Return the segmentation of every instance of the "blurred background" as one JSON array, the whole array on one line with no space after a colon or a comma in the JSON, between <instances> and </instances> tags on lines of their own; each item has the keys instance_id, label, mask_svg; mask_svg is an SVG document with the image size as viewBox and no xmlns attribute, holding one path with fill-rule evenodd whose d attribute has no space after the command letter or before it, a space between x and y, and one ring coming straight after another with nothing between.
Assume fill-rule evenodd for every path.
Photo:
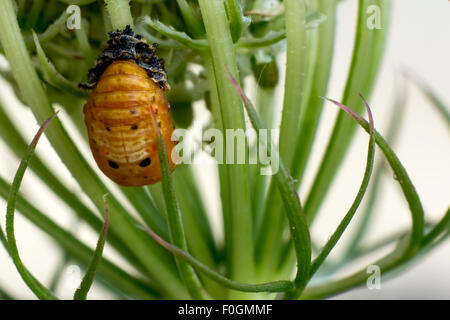
<instances>
[{"instance_id":1,"label":"blurred background","mask_svg":"<svg viewBox=\"0 0 450 320\"><path fill-rule=\"evenodd\" d=\"M418 74L446 103L450 102L450 41L450 2L446 0L392 0L393 6L389 35L382 66L374 93L370 101L376 126L382 134L385 130L396 92L404 79L398 74L403 68ZM407 83L408 94L406 110L401 129L394 149L405 167L421 198L428 220L435 221L440 218L448 207L450 198L450 135L445 123L416 86ZM339 299L450 299L450 238L423 258L389 278L381 276L381 288L372 290L364 287L336 296ZM359 129L350 151L312 228L313 237L321 244L325 242L350 206L363 174L367 149L367 134ZM17 213L15 222L18 245L25 264L44 284L48 284L63 258L57 244ZM338 100L345 84L353 47L354 30L356 23L357 0L345 0L339 5L335 55L328 97ZM376 208L376 218L368 238L373 240L410 225L408 207L392 174L388 171ZM29 170L25 177L21 190L32 203L38 204L43 211L58 223L74 232L80 240L93 246L98 236L86 227L76 222L67 209ZM38 128L34 118L29 111L15 99L11 89L4 81L0 81L0 97L7 107L16 124L25 134L29 142ZM304 198L315 172L331 130L337 111L335 106L326 104L316 143L301 192ZM21 279L5 250L0 247L0 285L20 299L34 299L34 296ZM85 199L81 191L57 157L44 137L38 145L37 152L52 163L53 169L81 198ZM57 289L58 297L70 299L82 276L78 265L70 263L63 271L63 277ZM194 165L195 170L203 180L201 188L207 195L207 205L210 212L218 212L217 192L213 191L217 183L208 178L214 167L210 165ZM11 182L20 160L9 152L0 140L0 174ZM115 298L100 285L95 285L88 296L92 299ZM376 259L380 252L357 265L346 268L339 275L347 275ZM200 125L207 117L204 106L195 105L196 125ZM75 139L80 139L71 125L66 114L61 111L60 116ZM126 269L126 262L121 261L107 245L104 253ZM0 199L0 225L4 228L6 204ZM90 152L83 144L79 144L90 163L95 167ZM339 254L339 249L346 239L345 235L329 259ZM220 232L220 221L214 221L215 228ZM5 60L0 59L0 65L6 65ZM284 61L284 57L280 57L280 66Z\"/></svg>"}]
</instances>

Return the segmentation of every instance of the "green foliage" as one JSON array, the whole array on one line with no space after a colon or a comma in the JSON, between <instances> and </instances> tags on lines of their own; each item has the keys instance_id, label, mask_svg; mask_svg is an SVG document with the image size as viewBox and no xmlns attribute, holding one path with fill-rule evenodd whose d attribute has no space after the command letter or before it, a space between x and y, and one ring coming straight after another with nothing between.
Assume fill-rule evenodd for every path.
<instances>
[{"instance_id":1,"label":"green foliage","mask_svg":"<svg viewBox=\"0 0 450 320\"><path fill-rule=\"evenodd\" d=\"M119 297L145 299L182 299L273 298L275 292L283 299L326 298L362 284L366 278L365 268L345 278L335 278L334 273L386 244L396 244L395 249L375 262L386 274L419 259L449 236L450 214L448 210L436 223L426 223L424 209L412 181L393 149L392 141L399 126L391 127L385 139L373 126L368 105L358 94L369 99L375 85L389 29L389 0L359 0L353 52L341 103L330 99L341 108L312 186L302 204L299 193L319 126L328 85L334 52L338 0L279 0L274 7L261 0L166 0L107 0L103 1L85 0L23 1L5 0L0 13L0 54L8 60L9 67L0 69L0 76L11 85L18 99L31 110L38 123L48 123L56 103L67 112L81 136L86 137L81 109L87 94L76 85L86 81L86 75L105 42L109 31L129 25L150 42L158 43L158 55L165 59L171 90L167 93L175 126L190 130L196 119L194 103L205 102L211 119L207 127L216 128L226 137L226 129L280 128L280 141L273 141L271 136L261 144L245 141L246 154L263 149L279 167L273 176L261 176L262 165L234 164L217 164L219 208L219 217L223 222L223 239L215 233L206 199L216 190L208 184L205 188L192 166L183 164L170 173L165 146L158 129L158 150L163 176L162 183L142 188L108 188L80 151L81 147L68 132L65 121L55 118L45 132L51 146L93 206L87 206L52 169L52 165L37 155L30 161L37 140L27 149L28 144L11 120L7 102L0 103L0 138L22 161L12 184L0 176L0 196L8 201L6 234L0 228L0 239L26 284L39 299L56 299L56 294L34 277L21 260L15 238L14 217L16 210L52 238L60 247L67 261L76 261L87 270L74 299L86 299L91 285L97 281ZM369 148L362 182L351 207L326 243L320 246L310 240L310 228L346 156L358 125L369 133ZM376 213L373 209L383 182L381 172L384 165L376 166L373 173L375 146L379 148L398 181L411 213L411 228L368 244L364 241ZM18 191L27 166L63 202L78 219L100 235L96 248L91 249L73 234L53 221ZM368 204L349 246L332 264L327 259L353 219L367 190ZM417 76L405 73L423 92L448 125L449 107ZM380 7L383 29L373 30L366 27L366 8L374 4ZM108 225L108 245L127 262L132 272L126 271L102 255ZM71 4L80 6L82 29L68 30L65 23L72 17L65 10ZM396 110L401 110L406 103L403 91L398 94ZM332 276L313 286L310 280L325 273ZM108 193L108 209L103 223L100 218L104 213L103 196ZM0 283L0 298L14 298ZM245 94L253 89L256 96L255 108ZM276 122L277 104L282 105L280 126ZM369 123L360 116L365 105L369 111ZM391 123L397 123L404 113L395 111ZM283 101L276 101L278 89L283 89ZM283 52L286 56L286 66L278 63ZM280 87L283 68L285 72L284 89ZM372 175L373 188L367 189ZM123 199L133 207L133 213Z\"/></svg>"}]
</instances>

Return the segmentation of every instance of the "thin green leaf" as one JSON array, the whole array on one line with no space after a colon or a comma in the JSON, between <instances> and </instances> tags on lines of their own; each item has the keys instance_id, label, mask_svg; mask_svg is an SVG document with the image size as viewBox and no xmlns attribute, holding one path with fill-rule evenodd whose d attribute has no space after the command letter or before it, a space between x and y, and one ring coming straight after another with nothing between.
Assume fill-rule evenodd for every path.
<instances>
[{"instance_id":1,"label":"thin green leaf","mask_svg":"<svg viewBox=\"0 0 450 320\"><path fill-rule=\"evenodd\" d=\"M208 38L208 42L210 49L205 55L209 78L216 80L211 83L211 96L213 103L214 120L222 126L218 127L226 138L226 129L246 130L245 116L241 101L232 84L227 77L227 68L236 79L238 75L238 71L235 48L232 41L223 0L198 0ZM222 206L224 213L224 226L227 260L230 274L233 280L253 282L255 278L255 253L252 233L253 227L250 199L250 194L248 174L248 164L242 164L236 163L233 158L233 164L219 165L219 172L221 179L225 178L225 183L221 184L223 197ZM229 298L234 299L249 298L249 295L231 291ZM245 138L244 142L246 147L247 143ZM230 159L232 154L227 154Z\"/></svg>"},{"instance_id":2,"label":"thin green leaf","mask_svg":"<svg viewBox=\"0 0 450 320\"><path fill-rule=\"evenodd\" d=\"M36 50L41 64L44 75L44 77L48 83L64 92L69 92L77 96L82 97L86 97L86 92L78 88L78 85L69 81L60 74L46 56L39 42L37 35L33 31L33 36L34 42L36 46Z\"/></svg>"},{"instance_id":3,"label":"thin green leaf","mask_svg":"<svg viewBox=\"0 0 450 320\"><path fill-rule=\"evenodd\" d=\"M271 30L262 37L257 38L251 37L241 38L236 44L237 47L242 48L248 48L246 49L266 47L277 43L282 40L286 39L286 30L276 31ZM324 22L329 18L327 16L319 12L315 12L306 16L306 30L309 30L317 28Z\"/></svg>"},{"instance_id":4,"label":"thin green leaf","mask_svg":"<svg viewBox=\"0 0 450 320\"><path fill-rule=\"evenodd\" d=\"M185 49L186 47L177 41L164 39L159 38L151 34L145 30L142 26L138 25L136 25L136 32L140 34L149 41L153 43L158 43L158 47L164 49Z\"/></svg>"},{"instance_id":5,"label":"thin green leaf","mask_svg":"<svg viewBox=\"0 0 450 320\"><path fill-rule=\"evenodd\" d=\"M362 244L364 235L368 233L367 232L372 220L375 205L377 201L381 185L383 174L387 168L385 161L380 161L375 167L372 177L371 188L367 197L365 210L360 215L361 219L349 242L349 246L346 252L346 257L342 257L345 259L349 258L354 252ZM386 141L392 146L395 142L395 140L400 130L406 106L406 101L407 95L406 88L403 84L396 94L394 103L390 117L388 127L386 131Z\"/></svg>"},{"instance_id":6,"label":"thin green leaf","mask_svg":"<svg viewBox=\"0 0 450 320\"><path fill-rule=\"evenodd\" d=\"M44 32L37 35L38 39L40 43L44 43L52 39L62 30L65 25L66 21L68 17L68 13L64 10L63 12L60 16L54 23L50 24ZM33 39L34 35L29 35L25 39L27 45L32 45L34 41ZM34 34L34 30L33 33Z\"/></svg>"},{"instance_id":7,"label":"thin green leaf","mask_svg":"<svg viewBox=\"0 0 450 320\"><path fill-rule=\"evenodd\" d=\"M395 175L397 181L400 185L404 195L408 203L411 212L412 224L412 228L408 246L405 250L405 255L413 253L418 247L423 238L424 228L424 213L422 205L418 195L405 169L389 145L381 135L374 129L374 135L376 143L382 151L385 157L392 169ZM358 124L368 132L370 132L370 124L355 112L343 104L336 101L330 100L331 101L353 117L358 123ZM364 100L364 102L367 107L367 103Z\"/></svg>"},{"instance_id":8,"label":"thin green leaf","mask_svg":"<svg viewBox=\"0 0 450 320\"><path fill-rule=\"evenodd\" d=\"M198 271L203 273L210 278L228 288L245 292L283 292L294 289L294 284L290 281L277 281L260 284L248 284L235 281L227 278L213 270L199 261L183 250L165 241L152 231L146 227L142 228L160 245L191 265Z\"/></svg>"},{"instance_id":9,"label":"thin green leaf","mask_svg":"<svg viewBox=\"0 0 450 320\"><path fill-rule=\"evenodd\" d=\"M177 3L179 7L184 20L186 23L192 35L196 37L201 35L205 33L205 31L201 21L193 9L187 2L186 0L177 0Z\"/></svg>"},{"instance_id":10,"label":"thin green leaf","mask_svg":"<svg viewBox=\"0 0 450 320\"><path fill-rule=\"evenodd\" d=\"M336 24L336 1L311 1L308 9L316 9L326 14L327 19L317 30L313 30L307 34L308 40L306 58L305 90L301 103L301 120L294 153L295 157L290 172L295 182L297 191L303 180L303 175L310 156L323 107L323 100L318 97L326 94L332 62ZM265 218L258 229L257 239L265 239L268 233L274 236L270 241L278 247L282 247L284 240L282 235L288 221L280 222L277 232L265 231L274 227L270 219L272 212L281 212L282 208L281 198L276 189L276 184L272 182L269 187L268 194L265 201ZM271 257L265 259L278 263L269 264L266 273L270 277L282 264L287 276L294 267L295 261L295 255L293 251L280 249L273 252ZM263 252L266 256L270 255L261 242L257 242L257 252ZM290 252L282 257L277 252Z\"/></svg>"},{"instance_id":11,"label":"thin green leaf","mask_svg":"<svg viewBox=\"0 0 450 320\"><path fill-rule=\"evenodd\" d=\"M359 113L363 110L364 106L359 99L355 92L359 92L369 99L372 91L379 68L385 45L387 32L389 24L389 10L391 3L390 1L377 0L359 0L358 21L352 60L342 100L343 104L352 106L355 111ZM356 129L356 124L347 118L344 112L339 112L330 138L328 144L305 202L304 206L309 222L312 223L321 206L325 197L350 145ZM367 14L366 10L369 5L377 5L380 9L381 25L382 29L372 29L367 27Z\"/></svg>"},{"instance_id":12,"label":"thin green leaf","mask_svg":"<svg viewBox=\"0 0 450 320\"><path fill-rule=\"evenodd\" d=\"M203 39L199 40L191 38L184 32L177 31L159 21L154 21L149 17L144 17L143 22L170 39L175 40L181 44L189 48L197 50L205 50L208 46L207 40Z\"/></svg>"},{"instance_id":13,"label":"thin green leaf","mask_svg":"<svg viewBox=\"0 0 450 320\"><path fill-rule=\"evenodd\" d=\"M303 176L305 172L320 122L324 101L318 97L326 95L332 66L335 43L337 1L316 1L319 9L326 15L326 21L316 30L309 34L316 37L317 46L312 55L316 55L313 74L311 78L309 99L305 104L295 148L295 160L292 166L292 175L297 182L295 186L300 186L303 181Z\"/></svg>"},{"instance_id":14,"label":"thin green leaf","mask_svg":"<svg viewBox=\"0 0 450 320\"><path fill-rule=\"evenodd\" d=\"M79 288L75 291L73 299L76 300L85 300L93 282L97 267L102 257L104 247L106 240L109 222L109 210L106 200L105 203L105 211L104 224L99 237L94 254L91 260L84 276L80 284Z\"/></svg>"},{"instance_id":15,"label":"thin green leaf","mask_svg":"<svg viewBox=\"0 0 450 320\"><path fill-rule=\"evenodd\" d=\"M290 227L289 229L294 243L297 257L297 273L295 279L295 283L296 287L302 289L308 278L311 261L311 245L309 231L303 210L301 206L299 197L297 193L292 179L282 161L272 142L271 138L269 138L265 147L267 154L271 159L271 166L274 162L279 164L278 172L274 173L277 180L279 191L282 197ZM227 74L240 96L243 102L253 126L256 130L258 135L258 141L260 138L260 130L268 130L262 122L256 110L248 98L230 73ZM273 168L274 172L277 169Z\"/></svg>"},{"instance_id":16,"label":"thin green leaf","mask_svg":"<svg viewBox=\"0 0 450 320\"><path fill-rule=\"evenodd\" d=\"M171 172L164 140L154 113L152 109L151 117L152 116L154 130L156 131L158 152L162 177L162 188L166 207L168 223L171 241L178 246L180 246L183 250L187 250L187 244L183 227L181 216L172 181ZM193 299L204 299L205 297L202 286L193 269L187 264L177 260L177 267Z\"/></svg>"},{"instance_id":17,"label":"thin green leaf","mask_svg":"<svg viewBox=\"0 0 450 320\"><path fill-rule=\"evenodd\" d=\"M431 252L431 249L440 244L450 236L450 231L448 231L439 238L434 241L432 241L421 247L416 251L411 254L407 254L410 241L410 234L406 235L402 238L400 240L393 252L378 260L370 265L376 265L380 268L380 272L386 277L393 271L405 266L419 257ZM307 288L301 298L304 299L319 299L328 298L344 291L361 285L367 281L367 268L364 268L359 271L348 276L333 282Z\"/></svg>"},{"instance_id":18,"label":"thin green leaf","mask_svg":"<svg viewBox=\"0 0 450 320\"><path fill-rule=\"evenodd\" d=\"M27 13L25 21L25 29L30 29L34 28L38 21L42 11L45 1L43 0L33 0L31 4L31 8Z\"/></svg>"},{"instance_id":19,"label":"thin green leaf","mask_svg":"<svg viewBox=\"0 0 450 320\"><path fill-rule=\"evenodd\" d=\"M285 30L281 30L283 31L270 31L263 36L264 37L256 38L242 38L239 42L235 43L238 48L255 48L266 47L274 44L286 38L286 34Z\"/></svg>"},{"instance_id":20,"label":"thin green leaf","mask_svg":"<svg viewBox=\"0 0 450 320\"><path fill-rule=\"evenodd\" d=\"M47 126L55 117L57 113L55 113L44 122L36 134L21 162L14 178L11 188L7 204L6 223L6 232L9 249L11 256L16 267L22 278L27 285L39 299L52 300L57 298L33 276L24 265L19 255L15 237L14 220L16 197L29 162L33 154L39 139Z\"/></svg>"},{"instance_id":21,"label":"thin green leaf","mask_svg":"<svg viewBox=\"0 0 450 320\"><path fill-rule=\"evenodd\" d=\"M306 61L308 57L306 48L307 40L305 24L306 14L306 6L304 1L290 0L284 2L286 9L286 15L285 20L287 40L286 41L286 67L283 103L280 127L279 144L279 154L287 170L290 172L294 158L295 145L298 133L303 96L306 86L305 76L307 69ZM261 225L257 226L256 245L256 259L264 279L270 275L276 267L278 263L278 254L281 244L283 231L287 224L283 214L278 213L281 207L281 199L279 195L275 181L273 181L270 186L263 216L261 221Z\"/></svg>"},{"instance_id":22,"label":"thin green leaf","mask_svg":"<svg viewBox=\"0 0 450 320\"><path fill-rule=\"evenodd\" d=\"M225 4L227 11L229 20L232 39L235 44L240 38L242 34L244 27L242 19L243 18L242 13L242 11L237 2L237 0L226 0Z\"/></svg>"},{"instance_id":23,"label":"thin green leaf","mask_svg":"<svg viewBox=\"0 0 450 320\"><path fill-rule=\"evenodd\" d=\"M370 124L369 132L370 136L367 159L365 172L364 173L363 179L357 194L350 208L332 235L323 248L320 253L312 263L310 274L311 278L326 259L328 255L337 243L345 231L351 221L359 206L367 190L372 172L373 168L375 152L374 125L371 111L368 105L366 103L369 120L369 126ZM339 104L335 101L330 99L326 99L334 103ZM340 107L344 109L344 106Z\"/></svg>"},{"instance_id":24,"label":"thin green leaf","mask_svg":"<svg viewBox=\"0 0 450 320\"><path fill-rule=\"evenodd\" d=\"M80 241L72 234L54 222L46 215L31 204L19 193L17 197L16 208L27 219L37 227L54 239L56 243L72 258L83 266L87 267L94 253L92 249ZM144 299L150 299L161 296L142 279L135 277L117 266L107 259L103 257L98 269L99 274L104 283L114 287L120 287L123 292L129 296ZM7 200L11 185L0 177L0 196Z\"/></svg>"}]
</instances>

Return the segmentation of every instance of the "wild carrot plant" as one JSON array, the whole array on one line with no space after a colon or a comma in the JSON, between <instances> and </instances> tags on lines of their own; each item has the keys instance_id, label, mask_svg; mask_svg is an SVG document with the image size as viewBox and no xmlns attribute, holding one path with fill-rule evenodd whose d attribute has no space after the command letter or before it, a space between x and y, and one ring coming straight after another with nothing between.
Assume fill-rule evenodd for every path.
<instances>
[{"instance_id":1,"label":"wild carrot plant","mask_svg":"<svg viewBox=\"0 0 450 320\"><path fill-rule=\"evenodd\" d=\"M39 299L57 299L54 288L60 277L56 274L52 285L42 283L22 261L14 230L14 215L20 213L52 238L67 256L87 270L74 299L85 299L94 279L120 298L147 299L307 299L326 298L365 284L368 276L366 265L359 265L361 270L344 277L336 276L337 271L357 263L359 259L393 244L394 250L372 262L385 275L397 270L429 252L449 236L450 230L450 210L438 221L429 222L413 183L391 145L404 102L400 92L386 137L379 133L368 103L377 80L389 28L390 0L359 0L353 50L347 80L339 102L326 98L335 48L337 0L18 0L3 0L0 6L0 52L9 65L0 70L0 75L14 89L17 99L30 109L39 124L44 124L30 146L11 118L7 101L0 102L0 137L10 150L23 159L14 179L0 176L0 195L7 201L6 230L0 229L0 239L26 284ZM157 55L164 59L171 90L166 93L175 127L192 130L195 118L194 105L204 105L211 119L204 129L215 129L208 139L195 142L193 158L209 150L208 157L223 160L216 165L216 174L207 181L200 180L190 163L181 163L171 173L164 142L158 128L156 143L163 179L158 184L142 187L117 187L105 182L103 175L79 149L88 144L82 110L89 92L79 88L108 39L108 31L123 30L128 25L149 43L158 43ZM360 185L347 212L337 213L343 218L325 244L313 240L310 227L318 215L332 184L344 161L357 129L368 133L368 150ZM409 206L411 221L410 228L394 236L388 235L373 245L364 238L370 229L383 171L389 166ZM75 234L53 221L18 190L28 166L69 209L71 213L101 236L94 250ZM340 108L317 171L305 197L299 198L306 171L310 168L311 156L324 108ZM91 203L77 196L52 169L52 163L32 154L43 129L50 144L63 163ZM436 94L416 77L409 74L404 81L414 80L449 124L449 110ZM355 215L361 215L343 252L331 262L328 258ZM105 242L130 265L126 269L102 253ZM215 216L209 212L205 200L214 193L220 201L220 213ZM268 162L248 163L251 154L266 154ZM73 125L84 139L77 143L66 128ZM233 136L254 128L256 140ZM56 108L69 115L70 124L54 115ZM211 219L222 222L222 232L213 229ZM376 151L385 159L374 167ZM11 298L15 295L6 292L0 282L0 293ZM369 204L362 210L362 198ZM251 93L256 97L253 102L247 96ZM154 129L158 127L153 113ZM238 161L242 153L246 161ZM132 213L125 202L134 207ZM286 63L279 63L284 54Z\"/></svg>"}]
</instances>

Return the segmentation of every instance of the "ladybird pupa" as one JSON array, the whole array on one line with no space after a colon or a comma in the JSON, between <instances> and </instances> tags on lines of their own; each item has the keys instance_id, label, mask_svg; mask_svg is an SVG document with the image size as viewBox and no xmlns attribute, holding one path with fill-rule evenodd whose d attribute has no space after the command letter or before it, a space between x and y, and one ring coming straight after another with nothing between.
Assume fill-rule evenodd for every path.
<instances>
[{"instance_id":1,"label":"ladybird pupa","mask_svg":"<svg viewBox=\"0 0 450 320\"><path fill-rule=\"evenodd\" d=\"M139 35L135 35L128 25L123 31L118 30L110 33L108 42L102 53L98 58L95 67L89 70L88 83L79 86L92 90L83 109L88 133L90 147L96 163L106 176L118 184L124 186L141 186L155 183L161 180L161 171L157 147L157 138L151 113L153 112L159 125L169 157L169 163L172 170L176 167L170 156L175 143L171 139L173 128L169 112L170 108L169 104L164 96L164 90L169 90L163 61L155 55L156 44L150 45Z\"/></svg>"}]
</instances>

